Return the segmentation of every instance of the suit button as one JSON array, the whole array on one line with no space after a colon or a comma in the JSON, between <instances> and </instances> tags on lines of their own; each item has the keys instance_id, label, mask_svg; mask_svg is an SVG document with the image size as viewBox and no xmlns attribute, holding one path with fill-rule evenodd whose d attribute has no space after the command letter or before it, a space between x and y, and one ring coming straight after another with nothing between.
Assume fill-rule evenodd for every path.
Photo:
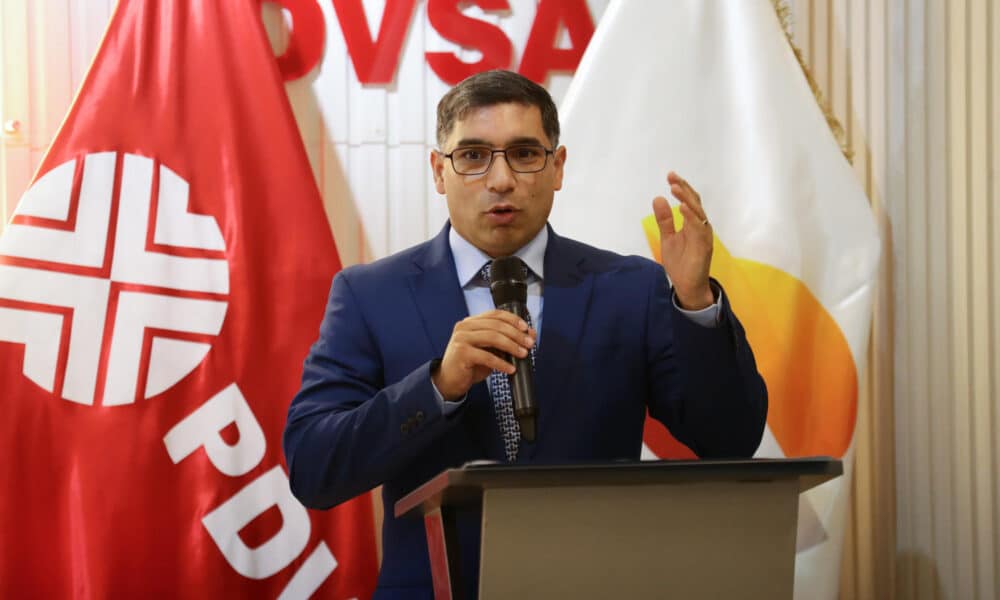
<instances>
[{"instance_id":1,"label":"suit button","mask_svg":"<svg viewBox=\"0 0 1000 600\"><path fill-rule=\"evenodd\" d=\"M423 412L424 411L418 411L415 416L415 420L418 424L422 422L423 421L425 416Z\"/></svg>"},{"instance_id":2,"label":"suit button","mask_svg":"<svg viewBox=\"0 0 1000 600\"><path fill-rule=\"evenodd\" d=\"M406 434L410 431L410 423L409 422L401 424L400 429L401 433L405 435Z\"/></svg>"}]
</instances>

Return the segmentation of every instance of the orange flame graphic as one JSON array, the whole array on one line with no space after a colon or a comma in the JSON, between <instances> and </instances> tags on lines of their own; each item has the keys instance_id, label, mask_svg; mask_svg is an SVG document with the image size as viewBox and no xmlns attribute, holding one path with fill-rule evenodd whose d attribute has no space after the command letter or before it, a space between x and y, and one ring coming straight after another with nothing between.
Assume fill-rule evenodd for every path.
<instances>
[{"instance_id":1,"label":"orange flame graphic","mask_svg":"<svg viewBox=\"0 0 1000 600\"><path fill-rule=\"evenodd\" d=\"M858 387L856 366L845 337L832 317L800 280L774 267L750 260L733 257L716 235L714 242L711 275L721 282L734 311L740 318L769 393L768 425L785 455L789 457L823 455L841 458L852 440L856 420ZM658 456L665 458L686 458L694 456L688 449L672 438L658 422L647 419L645 441ZM654 215L648 215L642 224L654 258L660 260L659 232ZM680 228L684 217L674 208L675 227Z\"/></svg>"}]
</instances>

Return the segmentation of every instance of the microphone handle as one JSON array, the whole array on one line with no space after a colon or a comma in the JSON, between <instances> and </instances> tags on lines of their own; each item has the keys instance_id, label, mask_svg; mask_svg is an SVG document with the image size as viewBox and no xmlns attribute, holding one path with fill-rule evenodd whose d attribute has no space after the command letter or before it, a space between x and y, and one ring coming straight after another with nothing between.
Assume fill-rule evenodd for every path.
<instances>
[{"instance_id":1,"label":"microphone handle","mask_svg":"<svg viewBox=\"0 0 1000 600\"><path fill-rule=\"evenodd\" d=\"M519 422L522 440L534 441L535 437L536 413L537 415L533 383L533 371L529 355L523 358L508 355L507 359L515 366L516 372L508 376L512 394L514 413ZM510 302L497 307L513 313L526 321L529 321L529 313L525 304L520 302Z\"/></svg>"}]
</instances>

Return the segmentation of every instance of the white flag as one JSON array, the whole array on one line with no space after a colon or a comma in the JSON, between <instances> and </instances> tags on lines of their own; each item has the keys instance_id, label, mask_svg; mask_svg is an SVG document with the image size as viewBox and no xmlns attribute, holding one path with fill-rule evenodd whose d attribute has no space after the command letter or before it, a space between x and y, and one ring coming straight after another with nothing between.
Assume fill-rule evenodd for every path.
<instances>
[{"instance_id":1,"label":"white flag","mask_svg":"<svg viewBox=\"0 0 1000 600\"><path fill-rule=\"evenodd\" d=\"M658 258L659 244L650 201L657 195L669 196L666 173L674 169L699 192L716 235L712 273L722 284L746 332L769 390L768 426L758 456L831 456L843 459L846 474L801 496L795 598L836 598L861 370L865 366L879 239L867 199L833 137L792 52L769 0L680 0L649 2L615 0L608 6L562 106L563 138L570 166L551 218L557 232L623 253Z\"/></svg>"}]
</instances>

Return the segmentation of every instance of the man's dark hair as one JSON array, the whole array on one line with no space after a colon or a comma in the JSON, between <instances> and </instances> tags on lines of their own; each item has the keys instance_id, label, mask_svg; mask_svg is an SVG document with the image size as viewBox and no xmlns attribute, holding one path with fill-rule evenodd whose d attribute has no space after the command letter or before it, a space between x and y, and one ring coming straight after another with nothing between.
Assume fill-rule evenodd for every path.
<instances>
[{"instance_id":1,"label":"man's dark hair","mask_svg":"<svg viewBox=\"0 0 1000 600\"><path fill-rule=\"evenodd\" d=\"M462 119L473 109L505 103L518 103L539 108L544 131L554 147L558 147L558 140L560 132L557 109L548 91L543 87L516 73L505 70L493 70L475 74L463 80L444 95L439 102L437 108L437 141L440 149L444 150L443 145L454 126L455 122Z\"/></svg>"}]
</instances>

